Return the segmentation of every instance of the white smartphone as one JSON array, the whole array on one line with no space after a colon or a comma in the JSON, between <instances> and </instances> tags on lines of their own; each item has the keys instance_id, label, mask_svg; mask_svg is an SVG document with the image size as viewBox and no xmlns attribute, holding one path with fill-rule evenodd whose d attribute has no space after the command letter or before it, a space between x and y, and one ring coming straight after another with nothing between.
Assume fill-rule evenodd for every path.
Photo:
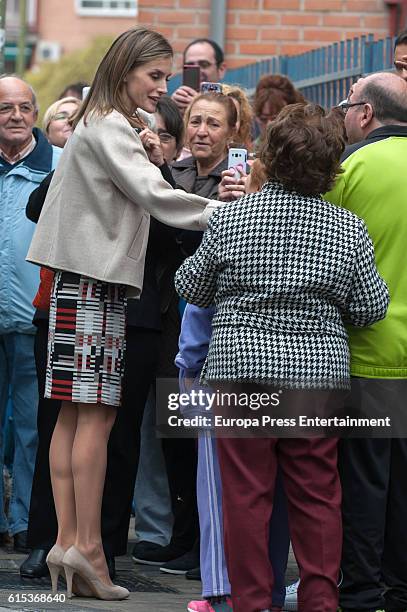
<instances>
[{"instance_id":1,"label":"white smartphone","mask_svg":"<svg viewBox=\"0 0 407 612\"><path fill-rule=\"evenodd\" d=\"M86 86L82 88L82 100L85 100L90 90L90 86Z\"/></svg>"},{"instance_id":2,"label":"white smartphone","mask_svg":"<svg viewBox=\"0 0 407 612\"><path fill-rule=\"evenodd\" d=\"M228 155L228 169L232 169L235 170L235 176L237 180L240 178L240 174L236 167L241 166L246 173L247 157L247 150L243 148L230 148Z\"/></svg>"}]
</instances>

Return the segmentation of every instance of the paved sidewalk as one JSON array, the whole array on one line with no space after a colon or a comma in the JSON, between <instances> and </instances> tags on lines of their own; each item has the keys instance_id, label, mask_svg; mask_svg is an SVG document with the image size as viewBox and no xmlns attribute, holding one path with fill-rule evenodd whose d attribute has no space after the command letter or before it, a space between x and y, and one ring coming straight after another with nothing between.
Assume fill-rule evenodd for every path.
<instances>
[{"instance_id":1,"label":"paved sidewalk","mask_svg":"<svg viewBox=\"0 0 407 612\"><path fill-rule=\"evenodd\" d=\"M45 603L40 602L51 594L50 583L49 579L27 580L21 580L19 573L19 566L26 556L16 554L10 549L0 548L0 612L7 610L17 610L21 612L39 612L53 610L76 612L85 612L93 610L108 612L186 612L187 603L192 599L201 599L200 582L186 580L184 576L177 576L161 573L158 567L135 565L131 559L130 555L116 559L117 578L115 582L129 589L131 593L129 599L121 602L106 602L93 599L75 597L70 600L65 599L66 590L62 584L59 593L61 600ZM288 583L295 579L297 575L297 570L294 558L291 554L287 576ZM129 541L129 552L134 542Z\"/></svg>"}]
</instances>

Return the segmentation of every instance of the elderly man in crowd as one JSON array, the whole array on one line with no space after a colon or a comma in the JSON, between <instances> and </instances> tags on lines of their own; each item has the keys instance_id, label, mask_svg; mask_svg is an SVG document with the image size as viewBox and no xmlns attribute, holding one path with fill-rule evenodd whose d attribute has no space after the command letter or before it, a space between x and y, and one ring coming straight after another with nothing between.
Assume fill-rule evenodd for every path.
<instances>
[{"instance_id":1,"label":"elderly man in crowd","mask_svg":"<svg viewBox=\"0 0 407 612\"><path fill-rule=\"evenodd\" d=\"M381 438L354 438L341 441L339 464L343 490L344 539L342 565L343 577L340 600L343 612L371 612L385 608L386 612L401 612L407 610L407 478L407 429L404 418L395 426L397 418L405 413L407 389L407 266L405 240L407 229L407 184L405 166L407 155L407 82L395 74L377 73L358 80L352 87L343 108L349 144L343 159L343 172L327 199L355 213L365 221L374 244L377 266L389 288L391 299L386 318L366 329L349 328L351 356L352 389L349 408L365 416L390 416L394 427L388 435L405 437Z\"/></svg>"},{"instance_id":2,"label":"elderly man in crowd","mask_svg":"<svg viewBox=\"0 0 407 612\"><path fill-rule=\"evenodd\" d=\"M183 55L183 65L200 65L201 82L218 82L222 80L226 72L223 49L214 41L206 38L202 38L192 41L185 49ZM182 113L183 113L198 92L191 88L183 85L172 94L172 98Z\"/></svg>"},{"instance_id":3,"label":"elderly man in crowd","mask_svg":"<svg viewBox=\"0 0 407 612\"><path fill-rule=\"evenodd\" d=\"M399 34L395 41L394 58L394 64L397 74L407 81L407 30L405 30Z\"/></svg>"},{"instance_id":4,"label":"elderly man in crowd","mask_svg":"<svg viewBox=\"0 0 407 612\"><path fill-rule=\"evenodd\" d=\"M37 384L34 357L34 336L32 300L39 286L39 272L37 267L27 263L25 259L35 226L25 217L25 209L29 195L55 166L59 155L58 149L52 147L38 129L34 127L38 113L35 95L30 86L18 77L4 75L0 80L0 187L2 196L0 214L0 421L3 416L10 393L12 401L15 436L15 446L13 466L13 490L8 519L4 516L3 499L0 499L0 532L3 536L8 532L14 536L14 549L18 552L26 552L26 538L30 496L37 444Z\"/></svg>"}]
</instances>

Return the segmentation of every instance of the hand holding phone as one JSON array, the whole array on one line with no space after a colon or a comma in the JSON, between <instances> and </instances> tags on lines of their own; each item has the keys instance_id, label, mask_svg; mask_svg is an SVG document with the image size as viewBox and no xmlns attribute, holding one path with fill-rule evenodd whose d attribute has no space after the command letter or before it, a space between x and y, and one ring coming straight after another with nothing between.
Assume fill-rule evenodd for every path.
<instances>
[{"instance_id":1,"label":"hand holding phone","mask_svg":"<svg viewBox=\"0 0 407 612\"><path fill-rule=\"evenodd\" d=\"M183 68L183 85L189 87L194 90L198 92L200 91L201 74L200 65L192 65L186 64Z\"/></svg>"},{"instance_id":2,"label":"hand holding phone","mask_svg":"<svg viewBox=\"0 0 407 612\"><path fill-rule=\"evenodd\" d=\"M222 179L218 187L218 199L222 201L233 201L245 195L246 191L246 187L245 187L248 177L244 171L237 181L234 168L230 170L224 170L222 173Z\"/></svg>"},{"instance_id":3,"label":"hand holding phone","mask_svg":"<svg viewBox=\"0 0 407 612\"><path fill-rule=\"evenodd\" d=\"M237 181L242 173L246 173L247 157L247 150L243 148L230 148L228 156L228 168L235 171L235 177Z\"/></svg>"},{"instance_id":4,"label":"hand holding phone","mask_svg":"<svg viewBox=\"0 0 407 612\"><path fill-rule=\"evenodd\" d=\"M182 114L186 111L185 110L197 95L198 95L196 91L186 86L181 86L173 93L171 97L180 110Z\"/></svg>"}]
</instances>

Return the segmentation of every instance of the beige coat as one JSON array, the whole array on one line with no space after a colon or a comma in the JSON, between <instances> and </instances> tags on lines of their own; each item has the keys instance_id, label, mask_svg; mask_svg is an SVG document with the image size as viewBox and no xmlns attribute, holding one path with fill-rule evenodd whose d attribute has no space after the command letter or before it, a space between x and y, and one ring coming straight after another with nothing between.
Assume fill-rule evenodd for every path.
<instances>
[{"instance_id":1,"label":"beige coat","mask_svg":"<svg viewBox=\"0 0 407 612\"><path fill-rule=\"evenodd\" d=\"M86 127L80 122L65 148L50 186L44 205L27 257L28 261L54 269L74 272L88 277L129 286L128 295L135 298L140 294L143 281L145 252L148 239L150 214L165 224L185 229L204 230L211 213L220 203L174 189L162 178L160 170L149 161L138 135L122 115L114 111L106 117L89 119Z\"/></svg>"}]
</instances>

